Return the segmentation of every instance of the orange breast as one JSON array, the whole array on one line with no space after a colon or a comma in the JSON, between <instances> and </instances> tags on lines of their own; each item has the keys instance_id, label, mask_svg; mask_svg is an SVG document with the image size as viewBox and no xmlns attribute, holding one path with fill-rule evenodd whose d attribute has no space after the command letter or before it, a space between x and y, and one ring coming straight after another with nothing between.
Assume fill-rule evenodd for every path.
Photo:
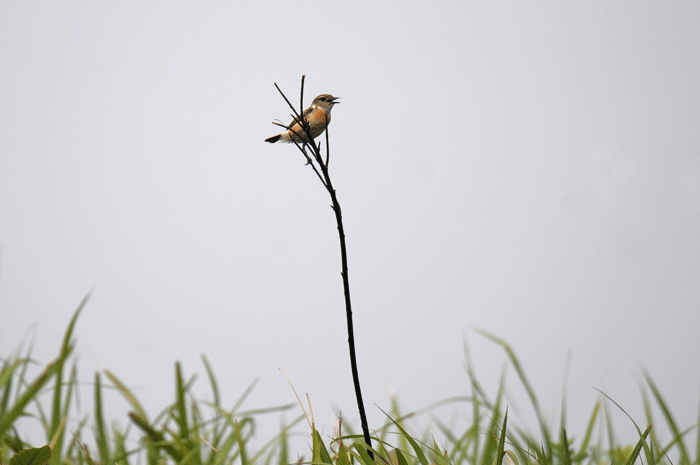
<instances>
[{"instance_id":1,"label":"orange breast","mask_svg":"<svg viewBox=\"0 0 700 465\"><path fill-rule=\"evenodd\" d=\"M326 114L324 110L316 108L307 115L306 119L309 125L312 138L315 138L323 132L331 118L330 114ZM292 136L295 133L302 135L304 129L297 123L292 128ZM297 139L298 141L298 137L294 136Z\"/></svg>"}]
</instances>

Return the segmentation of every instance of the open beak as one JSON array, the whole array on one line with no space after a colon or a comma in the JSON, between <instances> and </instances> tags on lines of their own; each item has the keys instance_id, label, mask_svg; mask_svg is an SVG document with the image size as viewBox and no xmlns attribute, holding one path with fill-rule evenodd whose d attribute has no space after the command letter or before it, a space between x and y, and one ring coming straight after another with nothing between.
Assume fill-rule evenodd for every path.
<instances>
[{"instance_id":1,"label":"open beak","mask_svg":"<svg viewBox=\"0 0 700 465\"><path fill-rule=\"evenodd\" d=\"M342 102L336 101L341 97L333 97L332 102L334 104L338 104Z\"/></svg>"}]
</instances>

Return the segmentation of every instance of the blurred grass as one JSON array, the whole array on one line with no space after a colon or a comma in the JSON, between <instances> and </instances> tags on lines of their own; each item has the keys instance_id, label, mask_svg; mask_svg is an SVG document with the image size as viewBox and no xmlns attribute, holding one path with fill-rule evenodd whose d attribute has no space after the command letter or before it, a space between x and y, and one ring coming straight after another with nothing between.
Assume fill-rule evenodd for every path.
<instances>
[{"instance_id":1,"label":"blurred grass","mask_svg":"<svg viewBox=\"0 0 700 465\"><path fill-rule=\"evenodd\" d=\"M265 409L244 411L241 407L255 385L250 386L233 406L228 409L220 403L219 388L214 372L206 357L202 357L212 395L210 401L199 400L191 393L195 377L187 378L179 363L175 363L174 400L155 417L149 418L133 392L108 370L94 374L91 418L82 418L67 436L65 426L74 403L78 385L76 364L72 356L74 345L72 334L79 315L88 301L89 294L81 303L69 322L58 356L33 378L28 375L35 363L30 358L32 346L1 360L0 379L0 464L22 465L65 464L188 464L197 465L242 464L280 465L290 463L289 438L303 419L303 415L282 426L279 432L256 450L251 446L256 419L261 414L289 410L293 405L274 406ZM586 429L580 441L572 440L567 433L565 392L562 397L562 411L558 429L547 423L541 413L538 399L514 351L504 340L483 331L478 331L502 350L526 392L536 415L538 437L508 422L504 374L493 400L487 395L469 362L467 368L471 391L467 396L440 401L428 409L465 403L470 406L471 417L466 427L449 426L438 418L433 418L433 426L443 437L441 446L427 430L420 439L407 433L407 421L418 413L403 413L394 398L385 423L374 431L375 448L368 448L363 438L340 420L332 436L324 438L314 426L313 418L308 419L311 450L298 452L296 463L331 464L371 464L369 450L374 454L376 462L393 465L500 465L504 464L629 465L638 462L647 464L700 465L700 415L697 424L681 430L651 376L645 372L641 388L646 424L642 430L626 412L639 437L634 443L624 445L616 435L611 418L611 404L624 412L618 404L601 392L601 397L592 407ZM103 392L105 388L117 390L130 407L128 428L122 430L115 424L110 428L104 416ZM46 443L32 444L25 438L17 424L22 419L34 419L45 433ZM671 436L669 440L660 438L658 428L652 428L654 411L660 412Z\"/></svg>"}]
</instances>

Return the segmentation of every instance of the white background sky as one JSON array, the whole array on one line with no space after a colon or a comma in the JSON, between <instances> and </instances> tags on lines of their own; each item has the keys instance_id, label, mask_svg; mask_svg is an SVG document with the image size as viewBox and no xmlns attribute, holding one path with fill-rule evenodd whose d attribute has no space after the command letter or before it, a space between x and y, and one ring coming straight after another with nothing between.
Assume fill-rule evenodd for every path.
<instances>
[{"instance_id":1,"label":"white background sky","mask_svg":"<svg viewBox=\"0 0 700 465\"><path fill-rule=\"evenodd\" d=\"M264 144L263 139L278 132L273 119L289 120L289 110L272 85L275 81L297 102L300 76L307 74L306 103L322 92L342 97L331 122L331 172L345 216L360 372L371 425L377 425L393 391L407 411L468 391L463 345L468 338L477 372L493 394L504 360L501 350L469 329L477 325L512 343L549 416L556 416L568 353L572 354L568 384L571 430L580 430L598 396L590 385L604 390L644 424L638 385L641 365L649 370L683 427L697 420L700 374L700 3L691 1L665 2L273 2L253 2L2 2L0 9L0 353L5 358L28 334L36 339L35 358L45 363L55 356L70 316L90 288L95 290L77 326L80 378L90 382L93 371L107 367L133 388L152 416L173 400L173 362L179 360L188 374L199 373L198 389L208 392L200 354L210 357L229 407L256 377L261 381L246 406L263 407L295 401L280 368L313 400L317 422L330 431L336 408L358 424L349 370L337 234L328 196L294 146ZM124 405L115 395L114 414L125 426ZM512 371L508 391L523 399ZM529 411L524 400L518 404L524 419Z\"/></svg>"}]
</instances>

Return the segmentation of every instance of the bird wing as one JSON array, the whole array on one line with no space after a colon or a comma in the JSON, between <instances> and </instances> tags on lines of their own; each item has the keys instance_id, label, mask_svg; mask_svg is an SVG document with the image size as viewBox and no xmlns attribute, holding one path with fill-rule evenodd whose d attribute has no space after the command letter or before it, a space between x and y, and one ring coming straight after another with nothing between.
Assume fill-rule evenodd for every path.
<instances>
[{"instance_id":1,"label":"bird wing","mask_svg":"<svg viewBox=\"0 0 700 465\"><path fill-rule=\"evenodd\" d=\"M313 108L308 108L302 112L301 117L304 121L308 115L312 112ZM299 123L299 118L294 118L287 127L289 130L295 124Z\"/></svg>"}]
</instances>

